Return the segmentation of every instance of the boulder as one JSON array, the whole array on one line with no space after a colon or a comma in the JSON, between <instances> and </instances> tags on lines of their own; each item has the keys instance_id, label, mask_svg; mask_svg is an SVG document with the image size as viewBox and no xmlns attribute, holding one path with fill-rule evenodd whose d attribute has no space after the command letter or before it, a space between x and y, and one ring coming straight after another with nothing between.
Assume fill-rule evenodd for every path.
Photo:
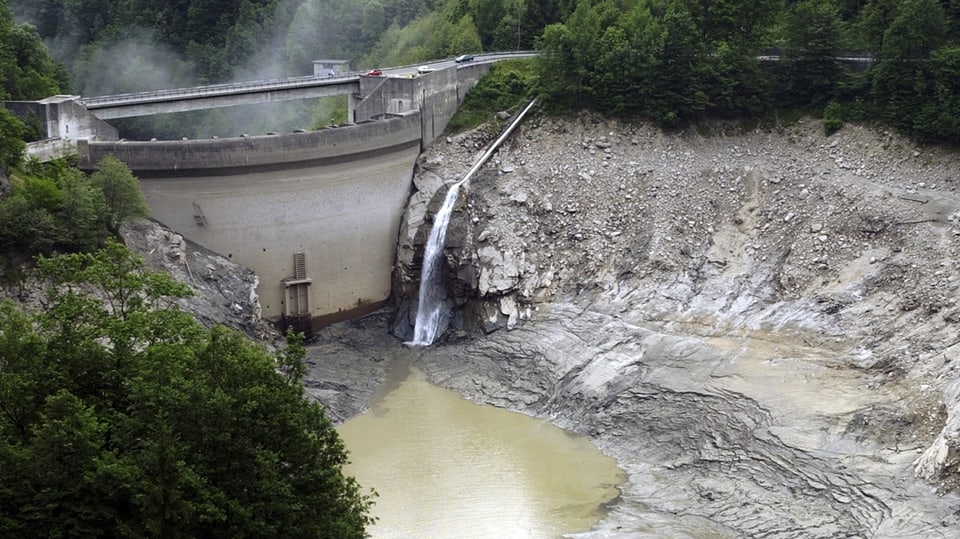
<instances>
[{"instance_id":1,"label":"boulder","mask_svg":"<svg viewBox=\"0 0 960 539\"><path fill-rule=\"evenodd\" d=\"M194 296L177 300L181 309L192 314L203 324L207 326L222 324L243 332L256 339L276 342L282 340L280 333L270 324L261 318L261 308L256 290L260 281L254 272L219 254L187 240L177 233L151 220L143 219L122 224L120 232L127 247L141 256L150 269L169 274L179 281L190 286L195 292Z\"/></svg>"},{"instance_id":2,"label":"boulder","mask_svg":"<svg viewBox=\"0 0 960 539\"><path fill-rule=\"evenodd\" d=\"M519 268L511 253L500 250L492 245L483 245L478 252L478 262L479 266L478 289L480 296L502 295L515 289L519 283Z\"/></svg>"}]
</instances>

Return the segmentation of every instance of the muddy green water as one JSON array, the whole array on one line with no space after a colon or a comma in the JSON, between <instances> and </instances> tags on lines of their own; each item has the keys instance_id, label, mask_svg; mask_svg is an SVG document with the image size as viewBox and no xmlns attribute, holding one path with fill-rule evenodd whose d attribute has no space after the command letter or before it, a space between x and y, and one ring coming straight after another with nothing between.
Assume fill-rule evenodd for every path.
<instances>
[{"instance_id":1,"label":"muddy green water","mask_svg":"<svg viewBox=\"0 0 960 539\"><path fill-rule=\"evenodd\" d=\"M588 529L604 515L603 505L617 497L616 486L625 479L613 459L602 455L592 443L543 421L494 407L474 405L453 392L428 383L420 372L413 370L401 382L373 403L371 411L344 423L338 429L351 455L347 473L356 477L365 490L372 486L379 494L373 513L380 521L369 530L373 538L447 539L452 538L509 538L549 539Z\"/></svg>"}]
</instances>

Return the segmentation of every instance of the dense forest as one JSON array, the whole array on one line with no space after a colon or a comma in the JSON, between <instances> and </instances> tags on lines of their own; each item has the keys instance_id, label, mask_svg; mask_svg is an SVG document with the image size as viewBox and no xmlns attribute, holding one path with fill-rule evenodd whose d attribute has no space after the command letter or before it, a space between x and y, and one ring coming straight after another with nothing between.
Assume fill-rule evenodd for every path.
<instances>
[{"instance_id":1,"label":"dense forest","mask_svg":"<svg viewBox=\"0 0 960 539\"><path fill-rule=\"evenodd\" d=\"M540 90L553 98L558 106L592 106L602 111L650 117L667 126L706 116L754 116L777 112L803 111L824 114L829 127L848 119L867 121L879 120L923 139L960 142L960 2L953 0L802 0L790 3L779 0L720 1L712 0L665 0L626 2L581 2L563 23L548 26L538 42ZM845 61L843 56L870 56L870 63Z\"/></svg>"},{"instance_id":2,"label":"dense forest","mask_svg":"<svg viewBox=\"0 0 960 539\"><path fill-rule=\"evenodd\" d=\"M304 354L299 335L289 334L287 345L275 353L224 327L205 328L175 302L192 291L167 275L147 271L143 261L116 240L121 222L147 214L136 177L116 158L103 158L91 174L82 173L67 159L45 163L23 158L24 141L35 138L38 125L13 116L0 106L0 283L7 295L27 297L25 283L45 283L48 288L38 300L43 309L0 299L0 536L21 538L160 537L305 537L337 539L365 537L372 494L364 494L356 481L341 472L348 452L320 405L305 398L302 382ZM15 23L6 3L0 2L0 99L31 100L70 90L67 71L50 56L35 26Z\"/></svg>"},{"instance_id":3,"label":"dense forest","mask_svg":"<svg viewBox=\"0 0 960 539\"><path fill-rule=\"evenodd\" d=\"M33 311L0 301L0 536L13 538L292 537L363 539L370 500L353 479L340 473L347 456L341 440L319 405L306 399L302 383L304 349L292 335L285 350L272 354L240 334L222 327L204 328L190 315L177 310L175 299L191 291L168 275L147 271L142 260L116 241L107 240L101 250L39 259L37 272L50 285L41 311Z\"/></svg>"},{"instance_id":4,"label":"dense forest","mask_svg":"<svg viewBox=\"0 0 960 539\"><path fill-rule=\"evenodd\" d=\"M521 0L8 0L18 22L26 22L69 73L69 84L78 94L91 95L246 79L310 74L314 58L349 59L355 69L408 64L465 53L519 49L540 51L532 92L543 96L553 108L590 107L605 113L650 118L668 127L708 117L759 117L773 112L827 114L828 124L836 127L845 120L880 121L928 141L958 142L960 133L960 0ZM292 106L285 116L309 117L311 125L328 122L332 115L327 103L318 112ZM229 118L214 114L201 120L235 129ZM841 60L854 51L873 60L859 63Z\"/></svg>"}]
</instances>

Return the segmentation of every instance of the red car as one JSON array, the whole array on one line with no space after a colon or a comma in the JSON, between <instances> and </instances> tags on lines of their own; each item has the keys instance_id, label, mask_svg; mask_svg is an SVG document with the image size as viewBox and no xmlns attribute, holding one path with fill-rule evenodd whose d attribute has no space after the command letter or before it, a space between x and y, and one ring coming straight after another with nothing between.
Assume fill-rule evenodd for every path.
<instances>
[{"instance_id":1,"label":"red car","mask_svg":"<svg viewBox=\"0 0 960 539\"><path fill-rule=\"evenodd\" d=\"M383 76L383 74L381 70L377 69L373 69L373 70L367 72L366 75L369 76Z\"/></svg>"}]
</instances>

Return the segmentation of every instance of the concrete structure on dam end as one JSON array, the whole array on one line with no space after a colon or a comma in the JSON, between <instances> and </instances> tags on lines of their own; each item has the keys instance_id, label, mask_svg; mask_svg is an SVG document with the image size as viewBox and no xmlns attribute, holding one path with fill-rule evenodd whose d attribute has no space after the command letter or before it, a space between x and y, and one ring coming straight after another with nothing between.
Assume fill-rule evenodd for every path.
<instances>
[{"instance_id":1,"label":"concrete structure on dam end","mask_svg":"<svg viewBox=\"0 0 960 539\"><path fill-rule=\"evenodd\" d=\"M414 164L422 148L439 136L470 88L490 69L489 61L460 66L449 62L432 72L417 76L354 76L349 78L352 123L308 132L200 140L148 141L119 141L98 121L75 122L77 107L57 98L58 108L71 113L60 121L74 122L74 138L68 143L75 148L81 168L91 170L102 157L113 154L128 165L139 179L152 217L190 239L254 270L260 278L258 292L265 319L303 329L364 314L379 307L389 298L399 223L410 193ZM66 131L49 111L40 115L57 133ZM97 133L79 134L85 124L98 127ZM278 100L279 91L271 87L271 99Z\"/></svg>"}]
</instances>

